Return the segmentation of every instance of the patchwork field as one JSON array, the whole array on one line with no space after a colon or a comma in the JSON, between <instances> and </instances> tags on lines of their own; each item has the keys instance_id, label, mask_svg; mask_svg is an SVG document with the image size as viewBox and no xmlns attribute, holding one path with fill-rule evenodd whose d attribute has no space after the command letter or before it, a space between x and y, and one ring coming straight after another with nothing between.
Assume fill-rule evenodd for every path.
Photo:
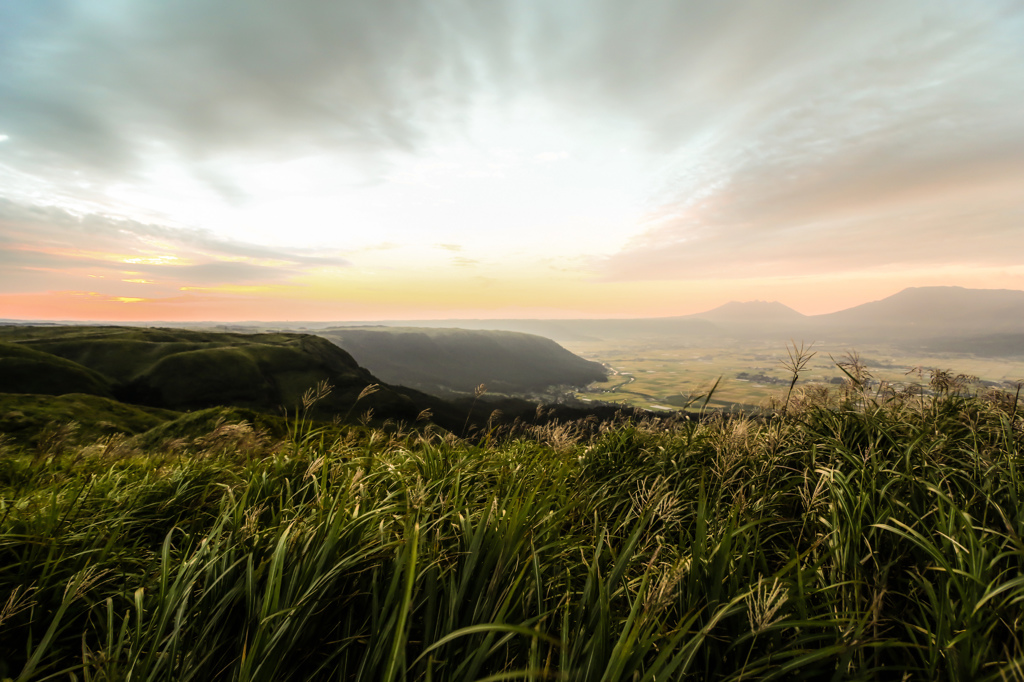
<instances>
[{"instance_id":1,"label":"patchwork field","mask_svg":"<svg viewBox=\"0 0 1024 682\"><path fill-rule=\"evenodd\" d=\"M649 409L677 409L696 396L703 396L722 377L709 403L710 407L758 406L773 396L784 395L793 374L785 365L790 359L786 345L768 344L725 346L683 346L667 347L654 342L637 341L625 344L617 341L615 348L600 342L564 343L568 349L584 358L604 363L613 373L605 384L592 384L587 390L576 394L580 400L613 402ZM873 379L901 390L910 384L928 384L932 370L946 370L978 378L973 387L981 391L992 383L1008 388L1015 382L1024 380L1024 358L988 358L965 354L911 354L894 347L851 348L834 345L813 345L809 350L815 354L801 374L797 385L839 383L846 376L837 363L847 362L855 354Z\"/></svg>"}]
</instances>

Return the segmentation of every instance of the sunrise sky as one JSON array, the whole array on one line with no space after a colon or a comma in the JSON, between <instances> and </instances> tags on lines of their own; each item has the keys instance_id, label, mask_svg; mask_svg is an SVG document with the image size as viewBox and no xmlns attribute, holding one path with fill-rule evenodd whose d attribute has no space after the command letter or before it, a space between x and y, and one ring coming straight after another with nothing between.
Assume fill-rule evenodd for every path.
<instances>
[{"instance_id":1,"label":"sunrise sky","mask_svg":"<svg viewBox=\"0 0 1024 682\"><path fill-rule=\"evenodd\" d=\"M835 311L918 285L1024 289L1024 4L1017 0L889 0L878 2L667 0L390 0L280 3L207 0L0 0L0 318L76 320L355 320L472 317L637 317L695 313L732 300L779 300L807 314Z\"/></svg>"}]
</instances>

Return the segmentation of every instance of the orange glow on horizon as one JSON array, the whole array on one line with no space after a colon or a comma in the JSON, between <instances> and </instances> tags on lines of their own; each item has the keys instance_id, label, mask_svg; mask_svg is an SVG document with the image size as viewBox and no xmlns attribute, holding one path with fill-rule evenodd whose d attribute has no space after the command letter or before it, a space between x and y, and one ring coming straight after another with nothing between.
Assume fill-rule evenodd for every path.
<instances>
[{"instance_id":1,"label":"orange glow on horizon","mask_svg":"<svg viewBox=\"0 0 1024 682\"><path fill-rule=\"evenodd\" d=\"M734 280L611 282L591 280L579 274L558 277L492 276L366 276L353 272L330 276L312 276L286 284L191 286L176 287L176 294L142 296L139 289L114 293L74 290L21 293L0 296L0 318L24 320L129 321L355 321L475 318L630 318L676 316L702 312L734 300L777 300L807 315L832 312L889 296L908 286L957 285L975 288L1024 288L1024 267L1000 270L960 268L930 272L882 272L820 277L786 277ZM125 286L153 286L134 282Z\"/></svg>"}]
</instances>

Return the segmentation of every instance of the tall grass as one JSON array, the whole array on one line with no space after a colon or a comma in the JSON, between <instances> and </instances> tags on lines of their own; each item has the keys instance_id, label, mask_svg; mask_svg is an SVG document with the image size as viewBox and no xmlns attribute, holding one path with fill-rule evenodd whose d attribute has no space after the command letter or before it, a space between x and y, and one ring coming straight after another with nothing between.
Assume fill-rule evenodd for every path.
<instances>
[{"instance_id":1,"label":"tall grass","mask_svg":"<svg viewBox=\"0 0 1024 682\"><path fill-rule=\"evenodd\" d=\"M106 680L522 680L1024 679L1024 510L1021 506L1023 426L1015 395L969 396L955 380L931 386L933 395L872 392L852 381L841 395L788 393L781 411L755 417L711 417L696 421L637 419L492 429L480 444L438 430L352 427L331 443L306 420L280 444L236 428L244 449L211 437L158 453L119 448L56 446L35 455L7 448L0 458L0 678Z\"/></svg>"}]
</instances>

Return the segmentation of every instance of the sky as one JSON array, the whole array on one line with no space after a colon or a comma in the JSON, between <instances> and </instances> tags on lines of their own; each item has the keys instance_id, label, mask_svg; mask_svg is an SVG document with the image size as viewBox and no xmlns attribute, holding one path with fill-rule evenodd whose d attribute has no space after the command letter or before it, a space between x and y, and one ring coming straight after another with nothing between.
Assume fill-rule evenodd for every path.
<instances>
[{"instance_id":1,"label":"sky","mask_svg":"<svg viewBox=\"0 0 1024 682\"><path fill-rule=\"evenodd\" d=\"M697 313L732 300L778 300L806 314L825 313L888 296L906 287L940 285L1024 289L1024 4L1017 0L898 0L850 2L811 0L409 0L264 2L260 0L0 0L0 318L70 320L374 320L381 319L647 317Z\"/></svg>"}]
</instances>

